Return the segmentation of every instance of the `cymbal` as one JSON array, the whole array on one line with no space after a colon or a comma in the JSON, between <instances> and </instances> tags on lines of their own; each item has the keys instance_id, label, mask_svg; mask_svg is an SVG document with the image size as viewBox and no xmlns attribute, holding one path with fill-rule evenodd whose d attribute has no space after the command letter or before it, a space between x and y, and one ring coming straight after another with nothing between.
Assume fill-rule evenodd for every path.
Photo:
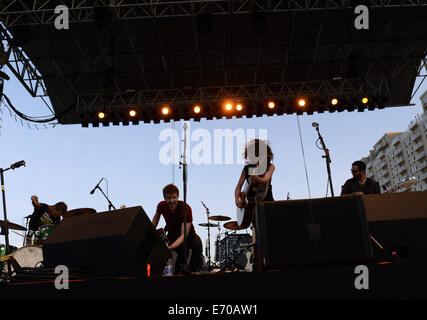
<instances>
[{"instance_id":1,"label":"cymbal","mask_svg":"<svg viewBox=\"0 0 427 320\"><path fill-rule=\"evenodd\" d=\"M67 217L78 216L83 215L96 213L96 210L91 208L77 208L79 209L75 209L67 211L63 216L63 217Z\"/></svg>"},{"instance_id":2,"label":"cymbal","mask_svg":"<svg viewBox=\"0 0 427 320\"><path fill-rule=\"evenodd\" d=\"M18 230L22 231L26 231L27 229L25 227L12 223L8 221L8 229ZM0 226L3 227L4 227L5 223L5 221L1 220L0 221Z\"/></svg>"},{"instance_id":3,"label":"cymbal","mask_svg":"<svg viewBox=\"0 0 427 320\"><path fill-rule=\"evenodd\" d=\"M204 223L200 223L202 224L199 224L199 226L206 227L219 227L219 224Z\"/></svg>"},{"instance_id":4,"label":"cymbal","mask_svg":"<svg viewBox=\"0 0 427 320\"><path fill-rule=\"evenodd\" d=\"M224 226L226 229L233 230L242 230L247 228L250 226L241 225L240 227L237 223L237 221L232 221L225 223Z\"/></svg>"},{"instance_id":5,"label":"cymbal","mask_svg":"<svg viewBox=\"0 0 427 320\"><path fill-rule=\"evenodd\" d=\"M209 217L209 220L218 221L226 221L231 220L231 218L226 216L216 215L218 216L213 216Z\"/></svg>"}]
</instances>

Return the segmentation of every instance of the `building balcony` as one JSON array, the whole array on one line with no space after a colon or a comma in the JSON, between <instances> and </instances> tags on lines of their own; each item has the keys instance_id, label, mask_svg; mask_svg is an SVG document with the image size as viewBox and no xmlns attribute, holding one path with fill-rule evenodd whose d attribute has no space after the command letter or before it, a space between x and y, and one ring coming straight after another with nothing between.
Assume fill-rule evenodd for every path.
<instances>
[{"instance_id":1,"label":"building balcony","mask_svg":"<svg viewBox=\"0 0 427 320\"><path fill-rule=\"evenodd\" d=\"M384 151L380 151L377 155L377 158L381 158L380 159L384 157L385 157L385 152Z\"/></svg>"},{"instance_id":2,"label":"building balcony","mask_svg":"<svg viewBox=\"0 0 427 320\"><path fill-rule=\"evenodd\" d=\"M398 165L402 163L403 161L404 163L404 159L403 156L399 156L401 157L397 157L395 160L395 164Z\"/></svg>"},{"instance_id":3,"label":"building balcony","mask_svg":"<svg viewBox=\"0 0 427 320\"><path fill-rule=\"evenodd\" d=\"M427 167L427 162L426 160L417 165L417 171L420 170L421 170Z\"/></svg>"},{"instance_id":4,"label":"building balcony","mask_svg":"<svg viewBox=\"0 0 427 320\"><path fill-rule=\"evenodd\" d=\"M419 180L422 181L427 181L427 172L426 172L420 176Z\"/></svg>"},{"instance_id":5,"label":"building balcony","mask_svg":"<svg viewBox=\"0 0 427 320\"><path fill-rule=\"evenodd\" d=\"M415 151L416 151L424 147L424 145L422 141L419 142L414 145L413 146L412 150Z\"/></svg>"},{"instance_id":6,"label":"building balcony","mask_svg":"<svg viewBox=\"0 0 427 320\"><path fill-rule=\"evenodd\" d=\"M421 138L421 133L419 131L415 132L413 135L412 133L411 139L412 141L416 141Z\"/></svg>"},{"instance_id":7,"label":"building balcony","mask_svg":"<svg viewBox=\"0 0 427 320\"><path fill-rule=\"evenodd\" d=\"M388 147L388 145L385 140L382 140L374 146L374 150L377 152L379 152L387 147Z\"/></svg>"},{"instance_id":8,"label":"building balcony","mask_svg":"<svg viewBox=\"0 0 427 320\"><path fill-rule=\"evenodd\" d=\"M396 156L402 153L403 152L403 148L401 146L397 148L396 149L394 155Z\"/></svg>"},{"instance_id":9,"label":"building balcony","mask_svg":"<svg viewBox=\"0 0 427 320\"><path fill-rule=\"evenodd\" d=\"M425 151L422 151L422 152L416 155L415 157L415 161L417 161L426 157L426 155Z\"/></svg>"},{"instance_id":10,"label":"building balcony","mask_svg":"<svg viewBox=\"0 0 427 320\"><path fill-rule=\"evenodd\" d=\"M409 130L415 129L418 125L419 124L419 120L417 119L415 119L411 121L408 127Z\"/></svg>"},{"instance_id":11,"label":"building balcony","mask_svg":"<svg viewBox=\"0 0 427 320\"><path fill-rule=\"evenodd\" d=\"M403 172L406 172L407 171L407 167L405 166L403 166L397 170L397 173L400 174Z\"/></svg>"},{"instance_id":12,"label":"building balcony","mask_svg":"<svg viewBox=\"0 0 427 320\"><path fill-rule=\"evenodd\" d=\"M396 145L400 144L400 136L398 136L394 138L391 142L391 146L398 146Z\"/></svg>"}]
</instances>

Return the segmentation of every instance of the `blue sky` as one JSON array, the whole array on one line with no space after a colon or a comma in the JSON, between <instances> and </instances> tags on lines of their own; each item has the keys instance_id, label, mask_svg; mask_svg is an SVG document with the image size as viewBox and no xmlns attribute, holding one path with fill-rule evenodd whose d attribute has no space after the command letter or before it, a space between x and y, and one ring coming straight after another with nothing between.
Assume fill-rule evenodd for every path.
<instances>
[{"instance_id":1,"label":"blue sky","mask_svg":"<svg viewBox=\"0 0 427 320\"><path fill-rule=\"evenodd\" d=\"M0 167L6 168L16 161L25 160L28 166L5 172L6 197L8 220L24 226L24 217L32 213L31 196L38 195L40 202L51 204L64 200L70 209L89 207L101 212L108 210L108 203L98 190L91 196L89 192L103 176L108 182L109 197L115 206L142 206L149 218L153 217L157 203L162 200L162 188L167 184L173 182L180 188L182 201L182 172L177 165L163 165L159 159L159 152L166 142L158 140L163 129L171 129L171 123L147 124L114 127L84 128L78 125L59 125L45 129L42 125L38 131L32 124L30 130L24 120L24 125L2 105L0 115L1 120L0 139ZM413 106L361 112L328 113L299 116L304 150L312 199L326 196L327 174L323 151L316 147L317 132L310 124L317 121L320 125L320 131L330 152L332 162L331 167L335 195L339 194L342 184L351 176L350 168L353 161L364 157L385 132L404 131L417 113L422 113L419 97L427 88L425 82L412 100ZM206 129L213 138L215 129L267 129L268 139L273 150L276 169L272 179L273 193L276 200L285 200L289 191L291 199L304 199L309 197L296 114L248 119L226 119L195 122L190 123L190 134L196 129ZM205 245L208 231L197 224L207 222L203 201L210 210L211 215L224 215L235 219L234 189L242 168L242 164L200 165L188 164L188 204L192 207L195 227ZM5 83L4 91L18 110L32 116L50 115L41 101L31 98L18 81L12 78ZM12 245L22 246L22 238L11 232L10 239ZM215 229L211 231L211 246L219 232ZM182 122L175 122L175 129L181 130ZM107 192L107 185L104 180L100 186ZM163 218L158 227L165 225ZM2 70L11 74L7 68ZM414 88L418 86L418 79ZM4 243L3 236L0 243Z\"/></svg>"}]
</instances>

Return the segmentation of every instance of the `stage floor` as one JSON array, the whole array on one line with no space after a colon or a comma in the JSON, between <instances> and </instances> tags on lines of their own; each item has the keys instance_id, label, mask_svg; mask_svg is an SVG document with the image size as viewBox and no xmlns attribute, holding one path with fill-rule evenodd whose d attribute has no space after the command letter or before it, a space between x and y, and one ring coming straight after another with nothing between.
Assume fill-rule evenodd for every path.
<instances>
[{"instance_id":1,"label":"stage floor","mask_svg":"<svg viewBox=\"0 0 427 320\"><path fill-rule=\"evenodd\" d=\"M78 299L103 300L107 299L122 300L205 301L264 301L317 299L322 300L332 299L359 300L382 299L427 299L427 262L421 262L405 262L381 265L377 264L367 265L368 275L364 282L370 289L356 289L355 281L359 283L361 274L355 272L356 265L329 266L258 272L242 272L207 274L195 274L183 276L139 278L99 278L70 280L69 289L57 290L53 281L0 284L0 299L36 300L43 299Z\"/></svg>"}]
</instances>

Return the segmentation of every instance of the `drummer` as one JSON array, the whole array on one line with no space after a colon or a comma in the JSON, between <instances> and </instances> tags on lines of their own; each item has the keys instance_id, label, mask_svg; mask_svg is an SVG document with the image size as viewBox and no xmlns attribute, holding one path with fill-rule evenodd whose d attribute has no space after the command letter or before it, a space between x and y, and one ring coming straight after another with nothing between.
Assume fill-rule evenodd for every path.
<instances>
[{"instance_id":1,"label":"drummer","mask_svg":"<svg viewBox=\"0 0 427 320\"><path fill-rule=\"evenodd\" d=\"M29 236L31 237L34 233L34 232L38 231L40 227L47 225L57 225L61 220L61 216L67 212L67 205L63 202L59 202L54 205L48 205L43 203L39 203L37 196L32 196L31 199L34 210L33 214L31 216L29 224L29 230L30 228Z\"/></svg>"}]
</instances>

